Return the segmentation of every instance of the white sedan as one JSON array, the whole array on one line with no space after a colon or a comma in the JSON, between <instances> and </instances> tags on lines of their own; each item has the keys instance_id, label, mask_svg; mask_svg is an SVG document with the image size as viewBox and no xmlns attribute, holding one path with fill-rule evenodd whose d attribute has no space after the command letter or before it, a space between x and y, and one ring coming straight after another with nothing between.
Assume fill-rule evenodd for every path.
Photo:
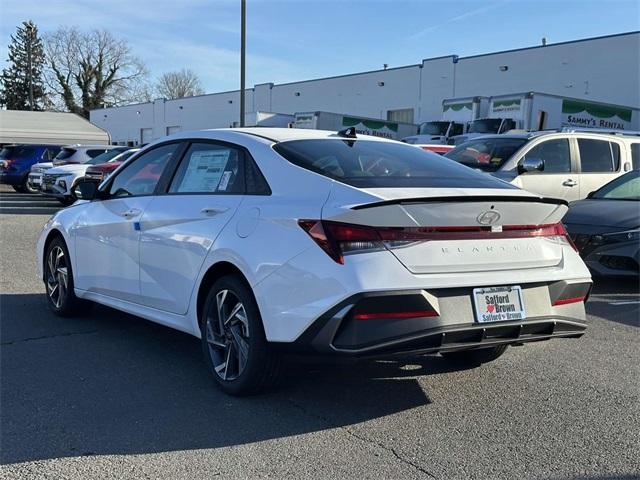
<instances>
[{"instance_id":1,"label":"white sedan","mask_svg":"<svg viewBox=\"0 0 640 480\"><path fill-rule=\"evenodd\" d=\"M560 222L568 207L565 201L539 197L435 154L398 142L357 134L351 128L337 133L311 130L249 128L177 133L147 146L100 185L82 180L75 191L83 201L57 213L46 225L38 243L38 259L49 305L60 316L81 312L83 301L97 302L197 336L214 379L227 393L246 394L266 388L275 378L286 353L363 358L438 353L456 362L476 364L497 359L509 345L560 337L580 338L586 328L584 303L591 289L591 277Z\"/></svg>"}]
</instances>

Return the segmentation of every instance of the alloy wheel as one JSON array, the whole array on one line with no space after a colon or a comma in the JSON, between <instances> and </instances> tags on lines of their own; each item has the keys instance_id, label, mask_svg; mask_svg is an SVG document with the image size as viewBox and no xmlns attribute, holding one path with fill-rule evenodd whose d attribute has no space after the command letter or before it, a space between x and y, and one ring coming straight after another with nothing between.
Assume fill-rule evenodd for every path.
<instances>
[{"instance_id":1,"label":"alloy wheel","mask_svg":"<svg viewBox=\"0 0 640 480\"><path fill-rule=\"evenodd\" d=\"M57 245L50 250L47 260L47 268L46 283L47 293L51 302L56 308L60 308L67 295L68 289L68 267L66 257L64 251L61 246Z\"/></svg>"},{"instance_id":2,"label":"alloy wheel","mask_svg":"<svg viewBox=\"0 0 640 480\"><path fill-rule=\"evenodd\" d=\"M216 373L222 380L229 381L238 378L245 369L249 351L249 330L247 314L244 305L231 290L223 289L216 294L216 305L207 312L206 323L206 339L211 359Z\"/></svg>"}]
</instances>

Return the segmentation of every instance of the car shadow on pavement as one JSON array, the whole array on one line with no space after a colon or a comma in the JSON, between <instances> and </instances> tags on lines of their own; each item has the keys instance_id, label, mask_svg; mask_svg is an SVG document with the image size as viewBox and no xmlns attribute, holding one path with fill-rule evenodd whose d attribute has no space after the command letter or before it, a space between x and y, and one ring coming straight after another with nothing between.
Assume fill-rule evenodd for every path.
<instances>
[{"instance_id":1,"label":"car shadow on pavement","mask_svg":"<svg viewBox=\"0 0 640 480\"><path fill-rule=\"evenodd\" d=\"M216 388L201 359L199 341L190 336L99 305L85 315L71 319L55 317L47 308L42 294L0 295L0 413L1 419L0 460L3 464L37 460L98 454L137 454L230 446L347 426L425 405L431 402L414 376L445 372L449 369L440 357L413 359L409 362L369 362L351 365L320 365L295 363L288 369L282 386L269 393L249 398L236 398L224 395Z\"/></svg>"},{"instance_id":2,"label":"car shadow on pavement","mask_svg":"<svg viewBox=\"0 0 640 480\"><path fill-rule=\"evenodd\" d=\"M590 298L586 305L587 313L612 322L635 327L640 327L640 284L638 279L626 278L616 278L594 277L594 283Z\"/></svg>"}]
</instances>

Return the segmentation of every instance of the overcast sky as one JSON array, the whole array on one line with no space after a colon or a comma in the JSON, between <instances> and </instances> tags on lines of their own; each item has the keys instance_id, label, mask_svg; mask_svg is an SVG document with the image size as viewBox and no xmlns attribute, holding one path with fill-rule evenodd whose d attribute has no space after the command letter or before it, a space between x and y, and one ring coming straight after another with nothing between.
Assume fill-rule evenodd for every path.
<instances>
[{"instance_id":1,"label":"overcast sky","mask_svg":"<svg viewBox=\"0 0 640 480\"><path fill-rule=\"evenodd\" d=\"M378 69L386 62L392 67L418 63L424 58L455 54L462 56L536 45L545 37L551 43L636 30L640 30L640 2L636 0L565 1L553 0L522 1L516 0L455 1L347 0L248 0L247 86L267 82L280 83ZM145 61L153 78L169 70L191 68L199 75L207 92L236 89L239 81L239 0L0 0L0 66L4 66L10 36L21 21L32 19L43 33L64 25L74 25L84 29L106 29L129 42L134 52Z\"/></svg>"}]
</instances>

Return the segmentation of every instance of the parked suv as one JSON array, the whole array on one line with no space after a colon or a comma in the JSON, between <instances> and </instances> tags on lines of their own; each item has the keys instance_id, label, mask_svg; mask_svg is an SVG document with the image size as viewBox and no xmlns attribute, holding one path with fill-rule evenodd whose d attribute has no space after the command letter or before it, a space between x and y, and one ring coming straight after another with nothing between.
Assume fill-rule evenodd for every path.
<instances>
[{"instance_id":1,"label":"parked suv","mask_svg":"<svg viewBox=\"0 0 640 480\"><path fill-rule=\"evenodd\" d=\"M640 136L579 132L533 132L531 133L489 135L476 138L462 144L445 154L446 157L476 169L482 170L524 189L550 197L560 198L570 201L584 199L592 192L628 171L639 168L640 158Z\"/></svg>"},{"instance_id":2,"label":"parked suv","mask_svg":"<svg viewBox=\"0 0 640 480\"><path fill-rule=\"evenodd\" d=\"M11 185L16 191L26 193L35 193L38 189L34 189L28 185L28 176L32 165L42 161L49 162L57 155L60 150L60 146L54 145L25 145L5 145L0 152L0 183Z\"/></svg>"},{"instance_id":3,"label":"parked suv","mask_svg":"<svg viewBox=\"0 0 640 480\"><path fill-rule=\"evenodd\" d=\"M37 163L32 166L28 176L27 185L32 190L41 190L42 184L42 179L44 172L53 167L67 164L84 163L92 158L94 158L101 154L118 147L114 145L69 145L63 147L51 161L46 161Z\"/></svg>"},{"instance_id":4,"label":"parked suv","mask_svg":"<svg viewBox=\"0 0 640 480\"><path fill-rule=\"evenodd\" d=\"M84 177L87 170L91 165L103 164L121 156L129 150L129 147L124 146L111 149L101 154L82 163L70 163L57 166L54 164L53 168L47 170L43 175L41 190L43 194L55 197L65 206L72 204L77 200L73 190L77 182Z\"/></svg>"}]
</instances>

